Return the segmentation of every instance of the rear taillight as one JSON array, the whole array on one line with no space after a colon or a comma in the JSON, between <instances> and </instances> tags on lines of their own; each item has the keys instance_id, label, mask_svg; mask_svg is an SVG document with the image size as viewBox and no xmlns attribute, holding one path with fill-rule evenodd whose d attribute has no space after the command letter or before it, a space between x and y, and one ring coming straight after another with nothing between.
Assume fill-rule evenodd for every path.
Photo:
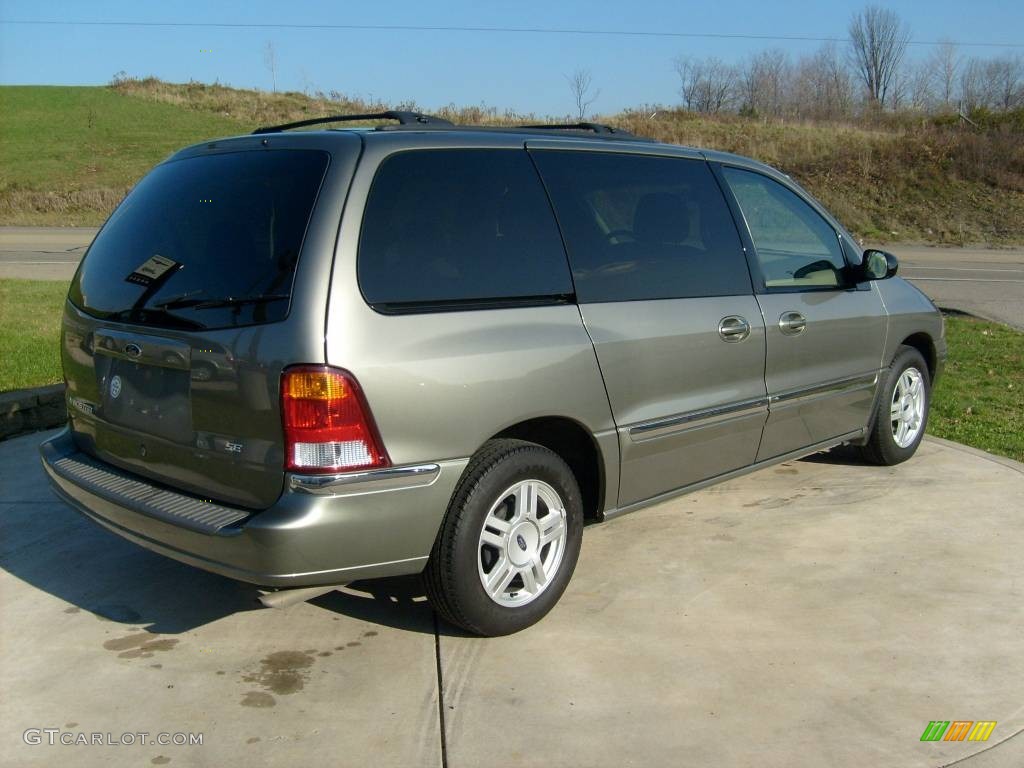
<instances>
[{"instance_id":1,"label":"rear taillight","mask_svg":"<svg viewBox=\"0 0 1024 768\"><path fill-rule=\"evenodd\" d=\"M342 370L325 366L297 366L285 370L282 375L281 396L282 416L286 451L285 466L287 470L308 473L330 473L390 466L390 462L385 452L363 394L352 375Z\"/></svg>"}]
</instances>

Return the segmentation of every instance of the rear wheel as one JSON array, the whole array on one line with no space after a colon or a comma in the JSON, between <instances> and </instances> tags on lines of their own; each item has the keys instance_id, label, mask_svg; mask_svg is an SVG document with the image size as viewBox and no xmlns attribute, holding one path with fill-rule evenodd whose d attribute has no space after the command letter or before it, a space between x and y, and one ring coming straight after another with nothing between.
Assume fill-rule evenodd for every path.
<instances>
[{"instance_id":1,"label":"rear wheel","mask_svg":"<svg viewBox=\"0 0 1024 768\"><path fill-rule=\"evenodd\" d=\"M882 383L883 388L877 403L872 428L867 442L861 449L862 456L869 462L884 465L894 465L909 459L916 451L925 433L930 399L930 380L927 366L920 352L912 347L903 346L896 355Z\"/></svg>"},{"instance_id":2,"label":"rear wheel","mask_svg":"<svg viewBox=\"0 0 1024 768\"><path fill-rule=\"evenodd\" d=\"M538 621L555 605L570 580L578 558L582 537L583 516L579 488L571 470L557 454L539 445L521 440L491 440L474 456L457 486L424 574L428 595L437 612L450 622L478 635L494 636L513 633Z\"/></svg>"}]
</instances>

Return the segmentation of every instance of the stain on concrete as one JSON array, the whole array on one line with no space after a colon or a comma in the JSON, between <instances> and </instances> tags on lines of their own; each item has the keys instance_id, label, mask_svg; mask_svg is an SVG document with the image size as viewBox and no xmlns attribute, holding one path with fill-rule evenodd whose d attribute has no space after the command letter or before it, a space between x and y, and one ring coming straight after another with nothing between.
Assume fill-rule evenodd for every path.
<instances>
[{"instance_id":1,"label":"stain on concrete","mask_svg":"<svg viewBox=\"0 0 1024 768\"><path fill-rule=\"evenodd\" d=\"M72 614L79 613L81 609L76 606L70 606L66 608L62 611L66 614Z\"/></svg>"},{"instance_id":2,"label":"stain on concrete","mask_svg":"<svg viewBox=\"0 0 1024 768\"><path fill-rule=\"evenodd\" d=\"M154 669L162 669L162 664L156 663L158 664L151 664L150 667Z\"/></svg>"},{"instance_id":3,"label":"stain on concrete","mask_svg":"<svg viewBox=\"0 0 1024 768\"><path fill-rule=\"evenodd\" d=\"M243 675L243 682L255 683L272 692L281 695L294 694L303 688L308 676L310 667L315 663L314 651L281 651L272 653L260 661L259 671Z\"/></svg>"},{"instance_id":4,"label":"stain on concrete","mask_svg":"<svg viewBox=\"0 0 1024 768\"><path fill-rule=\"evenodd\" d=\"M332 655L332 651L324 651L317 654L320 657L328 657Z\"/></svg>"},{"instance_id":5,"label":"stain on concrete","mask_svg":"<svg viewBox=\"0 0 1024 768\"><path fill-rule=\"evenodd\" d=\"M363 633L363 637L374 637L378 635L377 631L370 630Z\"/></svg>"},{"instance_id":6,"label":"stain on concrete","mask_svg":"<svg viewBox=\"0 0 1024 768\"><path fill-rule=\"evenodd\" d=\"M167 764L171 762L171 758L161 755L151 758L151 764L156 765L163 765Z\"/></svg>"},{"instance_id":7,"label":"stain on concrete","mask_svg":"<svg viewBox=\"0 0 1024 768\"><path fill-rule=\"evenodd\" d=\"M155 652L171 651L179 641L172 638L160 638L159 635L154 635L147 632L143 632L109 640L103 643L104 648L111 651L119 651L118 658L151 658Z\"/></svg>"},{"instance_id":8,"label":"stain on concrete","mask_svg":"<svg viewBox=\"0 0 1024 768\"><path fill-rule=\"evenodd\" d=\"M67 728L73 728L79 725L78 724L77 722L71 721L73 722L67 722L64 727Z\"/></svg>"},{"instance_id":9,"label":"stain on concrete","mask_svg":"<svg viewBox=\"0 0 1024 768\"><path fill-rule=\"evenodd\" d=\"M255 691L251 691L246 693L240 703L243 706L259 708L266 708L276 706L276 701L273 696L267 693Z\"/></svg>"},{"instance_id":10,"label":"stain on concrete","mask_svg":"<svg viewBox=\"0 0 1024 768\"><path fill-rule=\"evenodd\" d=\"M221 676L225 675L225 671L223 670L217 670L215 674Z\"/></svg>"},{"instance_id":11,"label":"stain on concrete","mask_svg":"<svg viewBox=\"0 0 1024 768\"><path fill-rule=\"evenodd\" d=\"M794 475L798 474L798 470L790 468L780 468L775 470L776 474L790 475Z\"/></svg>"},{"instance_id":12,"label":"stain on concrete","mask_svg":"<svg viewBox=\"0 0 1024 768\"><path fill-rule=\"evenodd\" d=\"M334 648L334 650L338 651L342 651L345 650L345 646L343 645L339 645Z\"/></svg>"},{"instance_id":13,"label":"stain on concrete","mask_svg":"<svg viewBox=\"0 0 1024 768\"><path fill-rule=\"evenodd\" d=\"M252 744L257 743L261 741L261 737L252 737L248 739L247 739L246 743L248 744Z\"/></svg>"},{"instance_id":14,"label":"stain on concrete","mask_svg":"<svg viewBox=\"0 0 1024 768\"><path fill-rule=\"evenodd\" d=\"M358 641L351 641L346 644L347 647L354 647L359 646L362 644Z\"/></svg>"}]
</instances>

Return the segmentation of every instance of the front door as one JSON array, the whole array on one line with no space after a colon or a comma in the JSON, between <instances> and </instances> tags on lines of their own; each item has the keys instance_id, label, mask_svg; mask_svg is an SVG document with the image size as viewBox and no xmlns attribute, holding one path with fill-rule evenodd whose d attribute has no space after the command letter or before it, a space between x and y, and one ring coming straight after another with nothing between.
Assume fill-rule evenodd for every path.
<instances>
[{"instance_id":1,"label":"front door","mask_svg":"<svg viewBox=\"0 0 1024 768\"><path fill-rule=\"evenodd\" d=\"M860 430L868 424L881 367L885 336L885 311L878 293L871 285L849 285L840 235L814 207L792 188L768 176L749 170L724 165L721 170L740 208L752 241L755 289L765 324L767 349L766 378L770 412L756 460L765 460Z\"/></svg>"},{"instance_id":2,"label":"front door","mask_svg":"<svg viewBox=\"0 0 1024 768\"><path fill-rule=\"evenodd\" d=\"M750 464L754 461L768 409L764 381L765 331L736 228L709 166L703 159L575 150L542 149L532 144L530 149L550 193L569 254L580 311L595 348L618 429L621 454L620 508Z\"/></svg>"}]
</instances>

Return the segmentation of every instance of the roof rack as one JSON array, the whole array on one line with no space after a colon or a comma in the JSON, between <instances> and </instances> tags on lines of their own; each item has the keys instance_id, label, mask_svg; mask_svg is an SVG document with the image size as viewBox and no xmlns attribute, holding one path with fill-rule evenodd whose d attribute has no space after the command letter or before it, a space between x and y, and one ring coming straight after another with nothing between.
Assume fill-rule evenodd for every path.
<instances>
[{"instance_id":1,"label":"roof rack","mask_svg":"<svg viewBox=\"0 0 1024 768\"><path fill-rule=\"evenodd\" d=\"M307 126L340 122L348 122L372 120L395 120L402 126L409 125L422 125L453 126L449 121L430 115L415 112L390 110L385 112L351 115L340 115L309 119L275 126L261 127L253 131L253 134L261 134L274 133Z\"/></svg>"},{"instance_id":2,"label":"roof rack","mask_svg":"<svg viewBox=\"0 0 1024 768\"><path fill-rule=\"evenodd\" d=\"M605 135L617 135L629 137L634 135L627 131L603 124L590 122L580 122L571 124L539 124L518 126L522 128L546 130L582 130L591 131L596 134Z\"/></svg>"}]
</instances>

